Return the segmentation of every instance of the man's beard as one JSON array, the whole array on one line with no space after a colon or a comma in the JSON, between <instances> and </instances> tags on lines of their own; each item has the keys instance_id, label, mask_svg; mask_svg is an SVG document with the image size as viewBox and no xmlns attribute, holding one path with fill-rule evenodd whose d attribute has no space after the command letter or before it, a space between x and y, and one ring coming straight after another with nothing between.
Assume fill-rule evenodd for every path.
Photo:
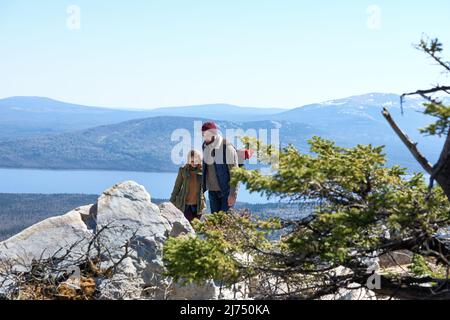
<instances>
[{"instance_id":1,"label":"man's beard","mask_svg":"<svg viewBox=\"0 0 450 320\"><path fill-rule=\"evenodd\" d=\"M206 145L210 145L211 144L215 141L216 137L214 135L209 142L206 142Z\"/></svg>"}]
</instances>

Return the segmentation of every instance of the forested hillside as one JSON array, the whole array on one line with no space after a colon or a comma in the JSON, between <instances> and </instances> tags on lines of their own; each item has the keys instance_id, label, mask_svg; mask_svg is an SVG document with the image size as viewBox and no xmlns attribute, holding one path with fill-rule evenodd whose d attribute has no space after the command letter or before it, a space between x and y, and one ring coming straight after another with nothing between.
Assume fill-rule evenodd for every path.
<instances>
[{"instance_id":1,"label":"forested hillside","mask_svg":"<svg viewBox=\"0 0 450 320\"><path fill-rule=\"evenodd\" d=\"M60 215L77 207L95 202L98 196L94 195L68 194L42 195L44 194L0 194L0 241L5 239L19 232L28 226L52 216Z\"/></svg>"},{"instance_id":2,"label":"forested hillside","mask_svg":"<svg viewBox=\"0 0 450 320\"><path fill-rule=\"evenodd\" d=\"M177 137L172 142L172 134L179 129L185 130L194 136L194 122L217 118L217 110L203 107L177 108L172 112L173 116L162 116L133 120L64 133L32 136L26 138L0 139L0 167L7 168L72 169L85 169L159 172L164 171L177 171L177 164L173 163L171 158L173 147L180 142ZM438 158L440 141L439 137L421 136L418 130L430 122L430 118L417 111L423 110L422 99L408 98L403 106L403 115L400 106L400 99L399 95L375 93L320 103L270 115L255 112L253 121L249 121L247 116L243 117L243 112L253 112L252 108L236 111L236 107L228 106L230 111L226 113L233 121L217 121L222 130L229 128L248 130L253 128L257 132L261 129L269 131L278 127L282 146L292 144L301 150L307 150L307 140L314 136L320 136L334 141L340 145L348 147L358 144L384 145L389 163L402 165L413 171L421 170L414 159L385 121L380 110L386 106L411 138L418 143L425 154L433 161ZM63 113L64 117L77 117L88 112L74 108L71 112ZM191 109L194 114L190 117L174 116L178 114L186 114ZM102 110L93 109L95 117L101 116ZM34 115L27 115L23 121L31 121ZM200 110L204 111L202 117L196 117ZM121 116L113 112L116 121ZM49 107L48 113L57 112ZM233 117L229 112L235 112ZM56 114L62 115L59 110Z\"/></svg>"}]
</instances>

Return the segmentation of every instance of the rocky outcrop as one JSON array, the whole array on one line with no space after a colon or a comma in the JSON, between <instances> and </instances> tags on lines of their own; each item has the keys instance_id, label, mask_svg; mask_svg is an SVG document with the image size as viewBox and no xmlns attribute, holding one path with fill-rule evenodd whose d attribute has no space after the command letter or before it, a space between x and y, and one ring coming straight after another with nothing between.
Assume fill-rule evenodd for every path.
<instances>
[{"instance_id":1,"label":"rocky outcrop","mask_svg":"<svg viewBox=\"0 0 450 320\"><path fill-rule=\"evenodd\" d=\"M83 239L88 239L92 234L92 230L90 230L83 220L83 216L88 215L92 206L86 206L75 209L64 215L47 219L28 228L16 235L0 243L0 261L11 260L16 260L24 265L29 265L33 259L45 259L51 257L59 250L68 248L77 242L82 242L72 250L74 254L81 253Z\"/></svg>"},{"instance_id":2,"label":"rocky outcrop","mask_svg":"<svg viewBox=\"0 0 450 320\"><path fill-rule=\"evenodd\" d=\"M65 257L59 263L64 268L70 268L72 263L84 255L95 255L99 258L98 267L103 270L114 267L114 273L109 277L96 277L97 298L102 299L217 299L218 292L213 283L206 283L202 286L183 287L164 276L164 268L162 260L163 246L168 237L195 232L182 213L170 203L165 203L158 206L151 202L151 197L144 187L134 182L129 181L118 184L107 190L99 197L96 204L81 207L61 216L48 219L32 226L11 238L0 243L0 262L12 264L13 268L27 268L33 261L53 257ZM13 282L3 281L2 291L7 291L15 287Z\"/></svg>"},{"instance_id":3,"label":"rocky outcrop","mask_svg":"<svg viewBox=\"0 0 450 320\"><path fill-rule=\"evenodd\" d=\"M349 284L347 288L343 288L339 289L337 293L324 296L319 300L378 300L374 292L356 283L352 283L354 284Z\"/></svg>"},{"instance_id":4,"label":"rocky outcrop","mask_svg":"<svg viewBox=\"0 0 450 320\"><path fill-rule=\"evenodd\" d=\"M15 273L28 273L36 260L54 259L54 269L68 271L79 265L79 261L86 261L86 256L95 263L97 270L111 270L115 272L98 273L87 279L82 279L82 284L90 290L95 287L95 299L186 299L193 300L216 299L243 299L258 298L258 289L263 287L264 291L271 290L279 285L277 279L252 279L248 282L237 283L231 288L218 288L212 281L199 285L191 284L187 286L174 282L164 275L164 265L162 260L164 244L168 238L188 234L194 234L194 230L181 211L170 203L164 203L159 206L151 202L151 197L144 187L130 181L118 184L103 192L95 204L83 206L60 216L47 219L30 227L9 239L0 243L0 297L9 296L20 287L14 277L2 276L4 269L9 268ZM373 292L355 284L334 294L321 298L328 300L341 299L348 300L371 300L376 298ZM236 254L235 258L243 264L247 264L252 261L252 256ZM63 283L66 292L70 292L71 285L78 285L73 277ZM338 267L336 274L342 275L350 271ZM279 293L287 292L288 288L280 286ZM370 260L367 265L377 262Z\"/></svg>"}]
</instances>

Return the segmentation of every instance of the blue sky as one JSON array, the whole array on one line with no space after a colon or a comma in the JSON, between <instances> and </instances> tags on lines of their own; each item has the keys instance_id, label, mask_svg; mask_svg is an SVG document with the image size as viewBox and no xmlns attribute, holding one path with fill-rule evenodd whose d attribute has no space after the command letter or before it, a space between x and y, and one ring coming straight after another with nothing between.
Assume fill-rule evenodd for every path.
<instances>
[{"instance_id":1,"label":"blue sky","mask_svg":"<svg viewBox=\"0 0 450 320\"><path fill-rule=\"evenodd\" d=\"M296 107L304 104L371 92L389 92L400 93L428 86L443 79L439 69L412 47L424 33L441 39L448 48L447 56L450 60L450 0L413 1L399 0L374 1L356 0L330 1L275 0L196 0L64 1L0 0L0 97L22 95L45 96L65 101L89 105L136 108L217 103L228 103L246 106L267 107ZM79 31L67 27L68 5L77 5L81 10ZM379 20L368 8L373 5L380 9ZM380 21L374 24L368 25L368 21Z\"/></svg>"}]
</instances>

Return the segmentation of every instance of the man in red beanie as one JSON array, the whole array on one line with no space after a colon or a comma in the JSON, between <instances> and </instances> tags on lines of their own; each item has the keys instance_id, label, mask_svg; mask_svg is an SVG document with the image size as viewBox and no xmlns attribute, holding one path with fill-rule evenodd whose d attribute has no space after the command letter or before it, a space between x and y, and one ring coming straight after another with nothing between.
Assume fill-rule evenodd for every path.
<instances>
[{"instance_id":1,"label":"man in red beanie","mask_svg":"<svg viewBox=\"0 0 450 320\"><path fill-rule=\"evenodd\" d=\"M208 190L209 200L211 209L211 213L216 213L222 211L226 212L235 205L237 197L237 185L231 185L231 170L239 165L237 152L233 145L225 140L220 133L217 126L214 122L205 122L202 127L202 135L204 140L203 149L203 191Z\"/></svg>"},{"instance_id":2,"label":"man in red beanie","mask_svg":"<svg viewBox=\"0 0 450 320\"><path fill-rule=\"evenodd\" d=\"M209 130L218 130L217 125L216 126L215 122L205 122L202 126L202 133L203 133Z\"/></svg>"}]
</instances>

